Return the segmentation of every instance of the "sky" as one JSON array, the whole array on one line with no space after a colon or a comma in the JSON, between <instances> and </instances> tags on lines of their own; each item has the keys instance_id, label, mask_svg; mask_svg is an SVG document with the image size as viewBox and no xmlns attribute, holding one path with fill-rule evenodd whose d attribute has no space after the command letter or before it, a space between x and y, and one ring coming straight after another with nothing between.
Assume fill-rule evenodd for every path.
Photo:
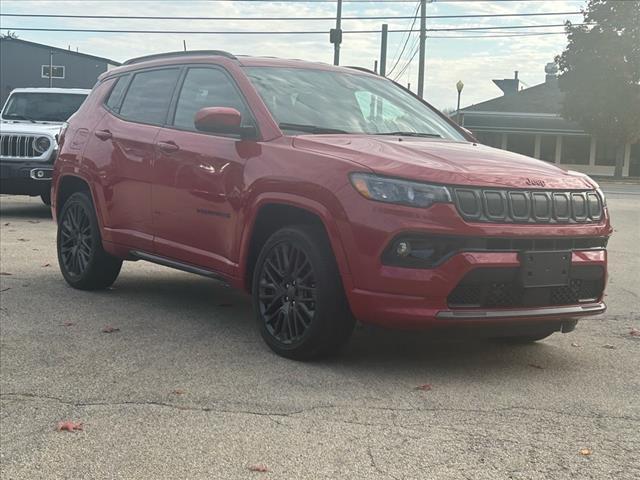
<instances>
[{"instance_id":1,"label":"sky","mask_svg":"<svg viewBox=\"0 0 640 480\"><path fill-rule=\"evenodd\" d=\"M134 30L225 31L319 31L328 33L306 35L150 34L16 31L19 38L78 51L119 61L142 55L183 49L183 39L189 49L223 49L235 54L275 56L333 63L333 46L329 42L328 31L336 25L330 20L267 21L201 20L146 20L34 18L0 16L0 32L26 27ZM512 78L516 69L525 87L544 82L544 66L566 47L566 35L527 36L496 38L451 38L455 36L486 35L486 32L428 32L426 55L425 98L440 109L455 107L457 98L456 84L460 79L464 82L461 104L466 106L501 95L501 91L492 83L492 79ZM291 1L131 0L127 1L115 0L0 0L0 13L6 13L191 17L336 17L336 1ZM450 15L558 12L578 12L585 6L586 0L498 0L488 1L436 0L427 5L427 16ZM427 29L499 26L523 26L582 22L582 14L541 17L427 19ZM380 53L380 33L344 33L340 64L372 68ZM373 15L414 16L418 1L343 1L343 17ZM408 34L389 33L387 71L399 60L392 78L409 62L418 33L412 33L402 56L398 56ZM343 30L380 30L382 23L389 23L389 29L409 29L412 19L366 20L345 20L342 25ZM415 90L417 83L418 55L397 80ZM561 32L563 27L503 31L497 33Z\"/></svg>"}]
</instances>

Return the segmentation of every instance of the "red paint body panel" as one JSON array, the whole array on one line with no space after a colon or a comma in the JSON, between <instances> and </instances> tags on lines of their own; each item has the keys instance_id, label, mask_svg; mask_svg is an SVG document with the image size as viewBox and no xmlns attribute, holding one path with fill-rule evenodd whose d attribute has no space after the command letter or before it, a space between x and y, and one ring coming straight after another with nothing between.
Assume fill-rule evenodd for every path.
<instances>
[{"instance_id":1,"label":"red paint body panel","mask_svg":"<svg viewBox=\"0 0 640 480\"><path fill-rule=\"evenodd\" d=\"M216 272L236 287L246 289L249 252L256 219L262 207L273 204L292 205L318 216L327 231L352 311L359 320L388 326L411 327L463 324L468 320L437 318L438 313L448 310L447 296L467 273L478 267L519 267L517 252L461 252L432 268L406 268L383 265L380 257L392 239L401 233L450 235L474 237L608 237L612 231L606 208L601 223L564 225L479 223L464 221L453 204L437 204L425 209L375 202L362 197L349 182L350 173L363 172L442 184L538 189L543 187L524 183L528 177L543 180L545 189L593 189L597 186L584 175L563 170L551 164L469 142L456 142L438 139L384 137L368 135L316 135L284 136L245 74L242 65L266 65L343 70L353 74L367 74L320 64L252 58L232 59L205 55L157 60L125 66L105 73L82 108L69 121L54 172L52 206L55 216L62 181L68 176L78 177L88 183L98 215L104 248L123 259L136 249ZM248 140L125 121L102 105L117 75L153 66L214 64L225 69L241 91L258 125L258 138ZM605 250L573 251L572 265L598 265L606 269ZM537 319L533 316L503 322Z\"/></svg>"}]
</instances>

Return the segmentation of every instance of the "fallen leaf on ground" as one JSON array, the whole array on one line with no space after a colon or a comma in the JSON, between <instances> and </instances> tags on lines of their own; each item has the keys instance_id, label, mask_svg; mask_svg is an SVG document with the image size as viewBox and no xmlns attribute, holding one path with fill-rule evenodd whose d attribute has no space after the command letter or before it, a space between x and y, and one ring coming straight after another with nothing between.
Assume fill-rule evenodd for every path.
<instances>
[{"instance_id":1,"label":"fallen leaf on ground","mask_svg":"<svg viewBox=\"0 0 640 480\"><path fill-rule=\"evenodd\" d=\"M0 272L0 275L6 276L10 276L14 274L7 272Z\"/></svg>"},{"instance_id":2,"label":"fallen leaf on ground","mask_svg":"<svg viewBox=\"0 0 640 480\"><path fill-rule=\"evenodd\" d=\"M588 456L591 455L592 452L591 449L587 448L583 448L581 449L580 449L579 453L584 456Z\"/></svg>"},{"instance_id":3,"label":"fallen leaf on ground","mask_svg":"<svg viewBox=\"0 0 640 480\"><path fill-rule=\"evenodd\" d=\"M528 364L528 366L533 368L543 370L544 368L545 367L535 364L532 363Z\"/></svg>"},{"instance_id":4,"label":"fallen leaf on ground","mask_svg":"<svg viewBox=\"0 0 640 480\"><path fill-rule=\"evenodd\" d=\"M579 347L581 346L577 343L571 343L571 346L574 347Z\"/></svg>"},{"instance_id":5,"label":"fallen leaf on ground","mask_svg":"<svg viewBox=\"0 0 640 480\"><path fill-rule=\"evenodd\" d=\"M269 471L267 466L261 465L253 465L248 467L249 470L255 472L267 472Z\"/></svg>"},{"instance_id":6,"label":"fallen leaf on ground","mask_svg":"<svg viewBox=\"0 0 640 480\"><path fill-rule=\"evenodd\" d=\"M604 344L602 347L606 349L615 349L615 346L611 344Z\"/></svg>"},{"instance_id":7,"label":"fallen leaf on ground","mask_svg":"<svg viewBox=\"0 0 640 480\"><path fill-rule=\"evenodd\" d=\"M104 333L112 333L120 331L120 329L119 328L108 325L102 329L103 334Z\"/></svg>"},{"instance_id":8,"label":"fallen leaf on ground","mask_svg":"<svg viewBox=\"0 0 640 480\"><path fill-rule=\"evenodd\" d=\"M50 263L46 263L41 266L44 268L52 266L50 264Z\"/></svg>"},{"instance_id":9,"label":"fallen leaf on ground","mask_svg":"<svg viewBox=\"0 0 640 480\"><path fill-rule=\"evenodd\" d=\"M29 223L36 224L40 223L40 221L36 220L29 220Z\"/></svg>"},{"instance_id":10,"label":"fallen leaf on ground","mask_svg":"<svg viewBox=\"0 0 640 480\"><path fill-rule=\"evenodd\" d=\"M6 287L6 288L1 289L0 292L4 292L9 290L11 289L10 287Z\"/></svg>"},{"instance_id":11,"label":"fallen leaf on ground","mask_svg":"<svg viewBox=\"0 0 640 480\"><path fill-rule=\"evenodd\" d=\"M16 240L23 242L27 242L30 240L23 238L19 238Z\"/></svg>"},{"instance_id":12,"label":"fallen leaf on ground","mask_svg":"<svg viewBox=\"0 0 640 480\"><path fill-rule=\"evenodd\" d=\"M10 222L6 222L8 223L4 223L4 226L9 226L10 224Z\"/></svg>"},{"instance_id":13,"label":"fallen leaf on ground","mask_svg":"<svg viewBox=\"0 0 640 480\"><path fill-rule=\"evenodd\" d=\"M429 391L433 388L431 384L424 384L416 387L413 389L420 391Z\"/></svg>"},{"instance_id":14,"label":"fallen leaf on ground","mask_svg":"<svg viewBox=\"0 0 640 480\"><path fill-rule=\"evenodd\" d=\"M79 422L67 421L61 421L60 423L59 421L56 430L59 432L64 431L73 432L78 431L82 431L83 429L83 423Z\"/></svg>"},{"instance_id":15,"label":"fallen leaf on ground","mask_svg":"<svg viewBox=\"0 0 640 480\"><path fill-rule=\"evenodd\" d=\"M186 393L185 390L180 389L176 389L172 391L173 394L178 395L182 395Z\"/></svg>"},{"instance_id":16,"label":"fallen leaf on ground","mask_svg":"<svg viewBox=\"0 0 640 480\"><path fill-rule=\"evenodd\" d=\"M630 336L636 336L640 337L640 330L633 328L632 327L629 333Z\"/></svg>"},{"instance_id":17,"label":"fallen leaf on ground","mask_svg":"<svg viewBox=\"0 0 640 480\"><path fill-rule=\"evenodd\" d=\"M65 322L61 325L65 327L73 326L76 324L73 322L68 321L66 322Z\"/></svg>"}]
</instances>

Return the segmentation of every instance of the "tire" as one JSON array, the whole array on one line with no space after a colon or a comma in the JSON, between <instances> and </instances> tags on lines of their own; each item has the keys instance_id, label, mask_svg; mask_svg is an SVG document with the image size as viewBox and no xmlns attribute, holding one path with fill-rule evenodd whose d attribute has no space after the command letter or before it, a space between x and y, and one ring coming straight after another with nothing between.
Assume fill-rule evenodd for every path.
<instances>
[{"instance_id":1,"label":"tire","mask_svg":"<svg viewBox=\"0 0 640 480\"><path fill-rule=\"evenodd\" d=\"M79 290L94 290L107 288L116 280L122 265L122 260L112 256L103 250L95 209L91 200L87 193L77 192L70 196L63 206L58 222L57 243L58 262L63 276L69 285Z\"/></svg>"},{"instance_id":2,"label":"tire","mask_svg":"<svg viewBox=\"0 0 640 480\"><path fill-rule=\"evenodd\" d=\"M348 340L354 328L355 320L349 309L335 259L324 230L319 226L299 225L284 228L276 232L267 240L257 260L253 278L252 294L256 317L261 334L268 346L278 355L295 360L308 360L336 353Z\"/></svg>"},{"instance_id":3,"label":"tire","mask_svg":"<svg viewBox=\"0 0 640 480\"><path fill-rule=\"evenodd\" d=\"M48 191L46 192L41 194L40 197L43 203L47 206L51 206L51 195L50 191Z\"/></svg>"}]
</instances>

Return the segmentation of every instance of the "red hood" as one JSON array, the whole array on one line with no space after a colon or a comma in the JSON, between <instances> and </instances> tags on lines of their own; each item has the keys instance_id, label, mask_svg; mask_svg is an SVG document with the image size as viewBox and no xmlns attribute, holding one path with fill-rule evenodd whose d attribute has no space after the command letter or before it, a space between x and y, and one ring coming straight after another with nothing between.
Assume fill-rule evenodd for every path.
<instances>
[{"instance_id":1,"label":"red hood","mask_svg":"<svg viewBox=\"0 0 640 480\"><path fill-rule=\"evenodd\" d=\"M294 147L345 159L371 169L377 174L438 183L461 185L490 186L514 188L575 189L593 188L586 175L566 171L546 162L510 152L477 144L424 138L363 135L302 135L294 138Z\"/></svg>"}]
</instances>

